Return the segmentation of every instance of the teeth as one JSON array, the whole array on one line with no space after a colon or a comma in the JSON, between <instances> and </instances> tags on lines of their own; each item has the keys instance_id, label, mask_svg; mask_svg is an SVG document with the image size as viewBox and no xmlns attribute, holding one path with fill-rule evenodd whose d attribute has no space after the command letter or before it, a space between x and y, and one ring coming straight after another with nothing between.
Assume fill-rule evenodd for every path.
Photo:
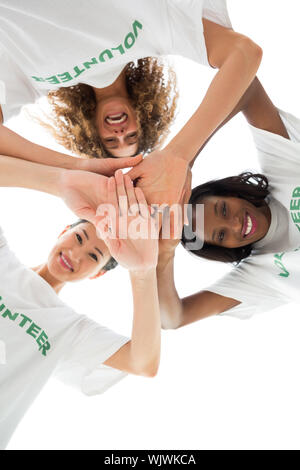
<instances>
[{"instance_id":1,"label":"teeth","mask_svg":"<svg viewBox=\"0 0 300 470\"><path fill-rule=\"evenodd\" d=\"M106 122L108 122L110 124L120 124L126 121L127 117L128 116L124 113L121 114L113 115L111 115L106 117Z\"/></svg>"},{"instance_id":2,"label":"teeth","mask_svg":"<svg viewBox=\"0 0 300 470\"><path fill-rule=\"evenodd\" d=\"M72 270L72 266L70 265L62 253L61 256L63 260L64 263L68 266L70 270Z\"/></svg>"},{"instance_id":3,"label":"teeth","mask_svg":"<svg viewBox=\"0 0 300 470\"><path fill-rule=\"evenodd\" d=\"M247 235L251 232L252 228L252 223L251 219L249 215L247 215L247 228L245 232L245 236Z\"/></svg>"}]
</instances>

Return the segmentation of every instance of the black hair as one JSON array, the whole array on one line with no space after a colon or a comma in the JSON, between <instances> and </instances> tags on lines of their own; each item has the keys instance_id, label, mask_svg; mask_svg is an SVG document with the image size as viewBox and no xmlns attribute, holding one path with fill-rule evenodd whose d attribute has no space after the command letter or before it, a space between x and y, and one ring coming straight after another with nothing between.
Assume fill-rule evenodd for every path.
<instances>
[{"instance_id":1,"label":"black hair","mask_svg":"<svg viewBox=\"0 0 300 470\"><path fill-rule=\"evenodd\" d=\"M109 260L102 269L102 270L109 271L117 267L118 265L118 263L112 256ZM70 228L71 229L83 223L91 223L87 220L83 219L79 219L79 220L70 225L69 229Z\"/></svg>"},{"instance_id":2,"label":"black hair","mask_svg":"<svg viewBox=\"0 0 300 470\"><path fill-rule=\"evenodd\" d=\"M264 205L264 200L270 192L268 188L269 184L267 177L263 174L248 172L244 172L236 176L232 176L217 180L212 180L196 187L192 191L189 203L193 206L200 204L203 199L208 196L225 196L241 198L251 203L258 208ZM209 244L204 242L203 247L195 250L186 248L187 243L191 244L197 240L197 237L193 231L193 223L189 216L189 225L183 230L181 242L183 247L195 255L206 259L237 264L243 259L247 258L251 253L253 248L251 244L245 246L234 248L228 248ZM187 238L186 235L188 233L192 234L193 238Z\"/></svg>"}]
</instances>

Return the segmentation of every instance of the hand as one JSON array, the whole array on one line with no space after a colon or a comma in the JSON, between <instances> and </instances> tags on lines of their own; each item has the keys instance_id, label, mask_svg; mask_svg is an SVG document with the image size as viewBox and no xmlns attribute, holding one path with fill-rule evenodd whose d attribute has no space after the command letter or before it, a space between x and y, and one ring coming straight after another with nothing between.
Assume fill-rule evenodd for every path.
<instances>
[{"instance_id":1,"label":"hand","mask_svg":"<svg viewBox=\"0 0 300 470\"><path fill-rule=\"evenodd\" d=\"M115 175L115 178L110 178L108 184L108 200L114 210L114 215L109 209L109 214L97 223L97 228L101 237L105 242L109 249L111 254L122 266L131 271L147 271L156 267L158 258L158 224L154 218L150 216L150 211L143 193L140 188L134 188L133 184L130 178L118 170Z\"/></svg>"},{"instance_id":2,"label":"hand","mask_svg":"<svg viewBox=\"0 0 300 470\"><path fill-rule=\"evenodd\" d=\"M191 194L192 171L189 168L188 171L183 191L182 192L178 207L179 213L174 212L170 214L170 212L166 211L163 218L163 226L170 226L170 237L166 238L163 238L163 228L160 235L159 244L159 258L162 259L166 257L174 257L175 250L181 240L183 225L188 223L186 207L189 201Z\"/></svg>"},{"instance_id":3,"label":"hand","mask_svg":"<svg viewBox=\"0 0 300 470\"><path fill-rule=\"evenodd\" d=\"M113 176L118 169L122 169L136 166L141 162L143 158L141 154L134 157L118 158L102 158L104 159L96 158L86 159L78 158L76 164L76 168L74 169L80 170L97 173L106 176Z\"/></svg>"},{"instance_id":4,"label":"hand","mask_svg":"<svg viewBox=\"0 0 300 470\"><path fill-rule=\"evenodd\" d=\"M79 218L88 220L95 225L97 220L96 216L96 212L99 205L107 203L108 179L107 177L86 171L64 170L61 175L59 183L59 194L66 204Z\"/></svg>"},{"instance_id":5,"label":"hand","mask_svg":"<svg viewBox=\"0 0 300 470\"><path fill-rule=\"evenodd\" d=\"M167 204L170 206L174 204L179 203L185 183L189 166L188 162L183 159L173 155L169 151L163 150L161 151L155 151L151 153L138 165L134 168L130 170L128 174L132 180L137 180L137 187L141 188L149 205L154 204Z\"/></svg>"}]
</instances>

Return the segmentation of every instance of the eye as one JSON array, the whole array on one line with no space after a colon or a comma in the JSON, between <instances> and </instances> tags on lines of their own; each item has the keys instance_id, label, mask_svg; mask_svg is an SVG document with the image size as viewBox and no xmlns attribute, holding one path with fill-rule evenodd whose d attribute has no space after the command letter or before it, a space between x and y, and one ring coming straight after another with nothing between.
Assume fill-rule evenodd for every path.
<instances>
[{"instance_id":1,"label":"eye","mask_svg":"<svg viewBox=\"0 0 300 470\"><path fill-rule=\"evenodd\" d=\"M80 244L81 246L82 244L82 237L77 233L76 232L76 237L78 241Z\"/></svg>"},{"instance_id":2,"label":"eye","mask_svg":"<svg viewBox=\"0 0 300 470\"><path fill-rule=\"evenodd\" d=\"M92 258L97 262L98 262L98 258L95 254L91 253L89 254L91 258Z\"/></svg>"},{"instance_id":3,"label":"eye","mask_svg":"<svg viewBox=\"0 0 300 470\"><path fill-rule=\"evenodd\" d=\"M220 232L219 233L219 237L218 238L221 243L224 239L225 233L226 232L222 231Z\"/></svg>"},{"instance_id":4,"label":"eye","mask_svg":"<svg viewBox=\"0 0 300 470\"><path fill-rule=\"evenodd\" d=\"M227 211L226 207L226 204L224 201L222 208L222 212L224 216L225 218L226 216Z\"/></svg>"}]
</instances>

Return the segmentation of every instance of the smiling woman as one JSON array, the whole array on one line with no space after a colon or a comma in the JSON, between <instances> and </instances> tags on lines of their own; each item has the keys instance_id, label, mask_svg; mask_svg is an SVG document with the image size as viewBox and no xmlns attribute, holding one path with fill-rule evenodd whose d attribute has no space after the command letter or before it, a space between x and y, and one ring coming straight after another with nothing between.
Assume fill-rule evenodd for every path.
<instances>
[{"instance_id":1,"label":"smiling woman","mask_svg":"<svg viewBox=\"0 0 300 470\"><path fill-rule=\"evenodd\" d=\"M111 256L105 243L98 237L94 226L86 220L82 219L66 227L66 228L60 235L57 242L49 254L47 262L33 269L46 280L52 279L52 286L58 294L66 282L74 282L86 278L95 279L104 274L118 265L117 261ZM53 285L54 278L56 281Z\"/></svg>"},{"instance_id":2,"label":"smiling woman","mask_svg":"<svg viewBox=\"0 0 300 470\"><path fill-rule=\"evenodd\" d=\"M0 406L0 450L4 449L22 418L49 378L53 375L87 395L99 394L125 377L127 373L151 377L156 376L160 359L160 319L157 288L156 269L158 254L158 223L151 216L142 191L134 186L132 181L119 170L110 179L97 175L88 186L93 186L98 202L106 200L114 209L115 213L120 214L120 207L125 205L133 215L127 221L148 226L145 238L138 240L128 232L126 237L120 233L118 220L103 220L112 227L112 233L104 231L105 225L97 228L85 220L80 220L65 229L52 249L47 261L38 267L31 269L23 265L10 249L0 227L0 278L1 282L0 303L0 330L8 351L6 364L1 365L0 384L1 395ZM65 284L101 274L116 265L114 258L129 271L133 297L133 321L131 338L120 335L90 319L85 315L79 314L59 299L57 294ZM25 187L49 193L66 199L72 197L64 170L0 155L0 187ZM83 172L74 173L77 179L86 180ZM102 307L100 298L97 308ZM100 185L103 177L106 183ZM78 201L72 206L78 208ZM123 215L127 217L127 209Z\"/></svg>"},{"instance_id":3,"label":"smiling woman","mask_svg":"<svg viewBox=\"0 0 300 470\"><path fill-rule=\"evenodd\" d=\"M269 228L271 220L270 210L265 200L269 193L267 176L248 172L218 180L210 181L194 188L189 203L193 205L193 216L190 222L192 232L197 236L199 228L195 226L196 221L195 210L197 204L204 204L204 246L199 250L190 250L196 255L207 259L228 262L238 262L249 256L252 250L252 244L258 241L265 236ZM183 232L183 246L190 242Z\"/></svg>"},{"instance_id":4,"label":"smiling woman","mask_svg":"<svg viewBox=\"0 0 300 470\"><path fill-rule=\"evenodd\" d=\"M98 157L124 157L152 151L161 146L169 133L170 126L174 119L178 95L176 87L176 76L171 68L166 69L165 62L151 57L138 60L137 64L129 63L114 83L107 87L101 89L82 84L49 92L47 97L54 115L49 115L42 118L31 113L31 117L49 131L55 139L59 143L69 150L81 156Z\"/></svg>"}]
</instances>

